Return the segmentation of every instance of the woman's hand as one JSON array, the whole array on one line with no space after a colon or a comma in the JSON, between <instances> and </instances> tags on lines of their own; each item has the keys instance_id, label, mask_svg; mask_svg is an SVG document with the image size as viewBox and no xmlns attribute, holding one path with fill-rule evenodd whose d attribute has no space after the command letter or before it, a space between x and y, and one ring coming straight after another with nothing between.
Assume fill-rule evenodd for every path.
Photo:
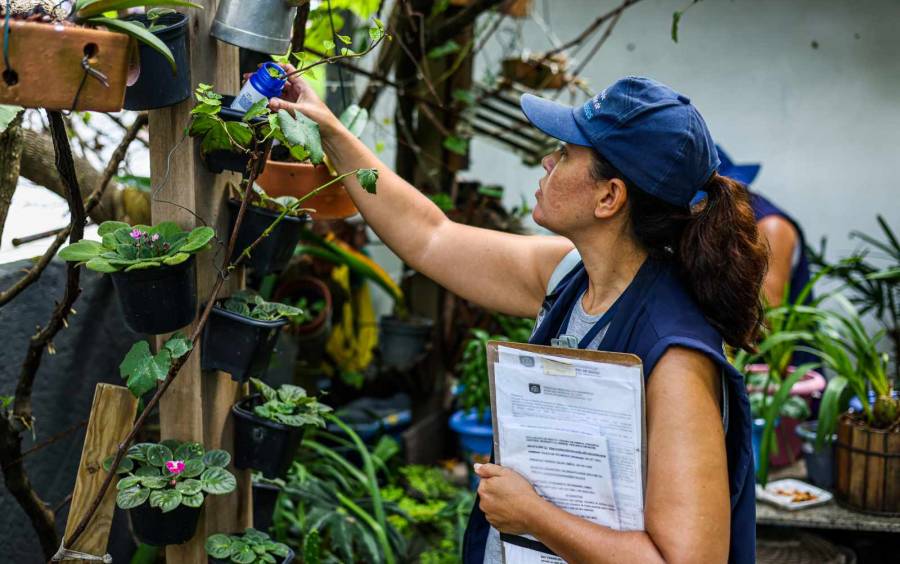
<instances>
[{"instance_id":1,"label":"woman's hand","mask_svg":"<svg viewBox=\"0 0 900 564\"><path fill-rule=\"evenodd\" d=\"M481 478L478 490L480 498L480 506L490 524L501 532L513 534L530 533L529 519L539 511L538 506L544 502L531 485L522 475L511 469L494 464L474 464L475 472Z\"/></svg>"},{"instance_id":2,"label":"woman's hand","mask_svg":"<svg viewBox=\"0 0 900 564\"><path fill-rule=\"evenodd\" d=\"M298 111L318 124L322 135L330 134L341 127L339 120L299 74L290 75L297 70L292 64L280 64L289 77L280 97L270 99L269 108L276 112L283 109L293 114ZM251 73L244 74L244 80L248 79Z\"/></svg>"}]
</instances>

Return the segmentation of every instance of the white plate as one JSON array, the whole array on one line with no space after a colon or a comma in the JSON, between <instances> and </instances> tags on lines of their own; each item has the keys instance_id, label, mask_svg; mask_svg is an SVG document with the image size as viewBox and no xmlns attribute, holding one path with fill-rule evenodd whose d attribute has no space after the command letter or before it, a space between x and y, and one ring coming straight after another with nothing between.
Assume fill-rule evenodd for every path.
<instances>
[{"instance_id":1,"label":"white plate","mask_svg":"<svg viewBox=\"0 0 900 564\"><path fill-rule=\"evenodd\" d=\"M756 486L756 493L757 499L770 503L780 508L790 510L796 510L825 504L833 499L833 495L827 491L797 479L782 479L773 482L769 482L765 488L758 484ZM779 489L783 492L807 492L817 497L813 500L794 502L791 495L778 494Z\"/></svg>"}]
</instances>

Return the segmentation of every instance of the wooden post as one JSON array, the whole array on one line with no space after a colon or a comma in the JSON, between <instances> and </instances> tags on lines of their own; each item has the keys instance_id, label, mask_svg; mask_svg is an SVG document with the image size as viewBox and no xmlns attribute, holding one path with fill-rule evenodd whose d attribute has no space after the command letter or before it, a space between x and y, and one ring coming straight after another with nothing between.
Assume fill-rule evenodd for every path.
<instances>
[{"instance_id":1,"label":"wooden post","mask_svg":"<svg viewBox=\"0 0 900 564\"><path fill-rule=\"evenodd\" d=\"M198 255L197 278L200 303L204 304L219 273L216 268L224 263L224 249L229 235L225 185L228 180L238 183L238 175L213 175L206 170L201 162L198 142L184 136L194 101L192 97L176 106L149 112L149 120L152 185L157 192L151 203L152 222L174 221L184 228L191 228L206 223L215 228L218 242L213 250ZM228 375L221 373L201 374L199 342L197 348L159 404L162 439L192 440L202 442L207 449L220 448L233 452L229 414L232 404L245 392ZM205 8L187 11L191 19L188 48L193 88L200 83L213 84L218 92L236 94L239 88L238 49L212 39L209 33L219 0L194 0ZM197 533L191 541L182 545L167 547L168 562L206 562L204 543L207 535L216 532L237 532L249 526L251 517L249 472L238 472L231 468L239 480L237 491L229 496L207 496ZM240 286L240 277L235 275L230 290Z\"/></svg>"},{"instance_id":2,"label":"wooden post","mask_svg":"<svg viewBox=\"0 0 900 564\"><path fill-rule=\"evenodd\" d=\"M94 499L104 480L106 474L102 470L102 461L115 452L117 447L129 432L136 415L137 401L127 388L101 383L96 387L88 424L66 527L65 538L69 538ZM116 489L112 487L108 489L99 507L89 522L85 531L69 549L102 557L106 552L115 505Z\"/></svg>"}]
</instances>

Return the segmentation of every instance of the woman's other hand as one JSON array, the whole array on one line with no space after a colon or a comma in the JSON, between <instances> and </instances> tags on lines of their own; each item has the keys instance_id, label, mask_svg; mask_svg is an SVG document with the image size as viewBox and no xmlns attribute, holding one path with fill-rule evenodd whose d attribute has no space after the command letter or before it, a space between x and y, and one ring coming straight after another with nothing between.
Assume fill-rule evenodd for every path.
<instances>
[{"instance_id":1,"label":"woman's other hand","mask_svg":"<svg viewBox=\"0 0 900 564\"><path fill-rule=\"evenodd\" d=\"M478 489L481 509L492 526L504 533L521 534L529 532L529 518L538 513L537 506L544 502L531 485L521 474L509 468L494 464L474 464L475 472L481 478Z\"/></svg>"}]
</instances>

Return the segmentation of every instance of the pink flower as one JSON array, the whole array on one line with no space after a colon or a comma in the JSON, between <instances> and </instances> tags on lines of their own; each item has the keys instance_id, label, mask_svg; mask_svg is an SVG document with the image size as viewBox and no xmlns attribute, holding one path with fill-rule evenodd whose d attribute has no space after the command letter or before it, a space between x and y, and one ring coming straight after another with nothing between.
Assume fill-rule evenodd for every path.
<instances>
[{"instance_id":1,"label":"pink flower","mask_svg":"<svg viewBox=\"0 0 900 564\"><path fill-rule=\"evenodd\" d=\"M130 235L133 239L137 240L141 239L143 233L140 229L134 228L130 234Z\"/></svg>"},{"instance_id":2,"label":"pink flower","mask_svg":"<svg viewBox=\"0 0 900 564\"><path fill-rule=\"evenodd\" d=\"M179 474L185 469L185 464L183 460L171 460L164 463L168 471L173 474Z\"/></svg>"},{"instance_id":3,"label":"pink flower","mask_svg":"<svg viewBox=\"0 0 900 564\"><path fill-rule=\"evenodd\" d=\"M159 240L160 236L157 232L156 234L153 234L151 238L152 241L155 242Z\"/></svg>"}]
</instances>

